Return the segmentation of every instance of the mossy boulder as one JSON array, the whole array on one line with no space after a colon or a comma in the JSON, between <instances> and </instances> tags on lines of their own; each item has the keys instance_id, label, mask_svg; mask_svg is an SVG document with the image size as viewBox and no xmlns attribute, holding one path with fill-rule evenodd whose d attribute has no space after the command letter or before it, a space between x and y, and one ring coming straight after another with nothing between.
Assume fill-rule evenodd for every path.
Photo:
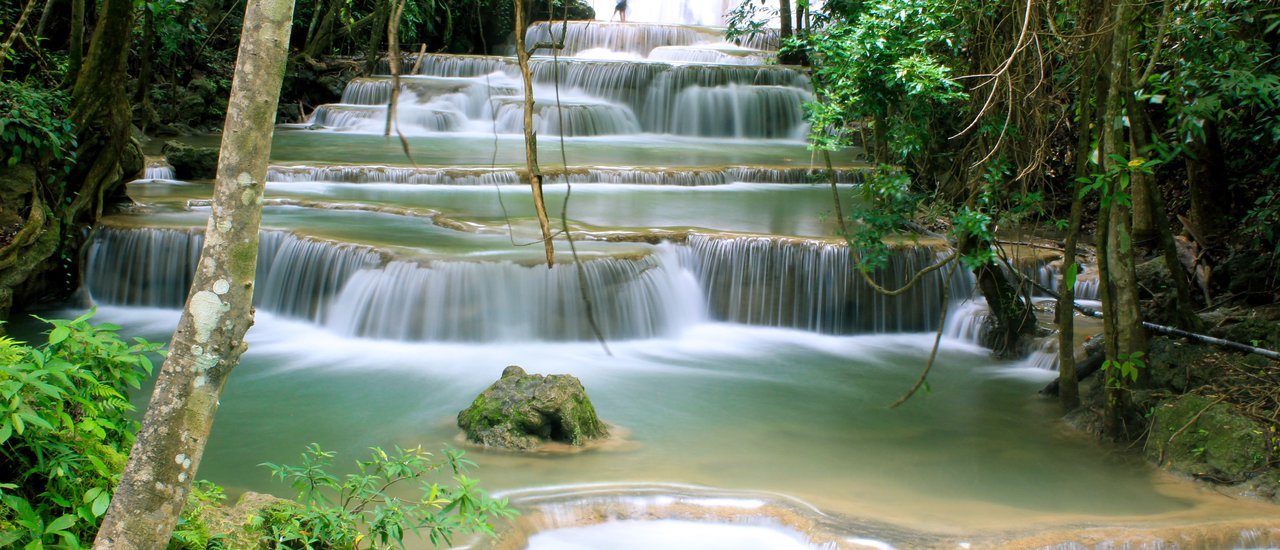
<instances>
[{"instance_id":1,"label":"mossy boulder","mask_svg":"<svg viewBox=\"0 0 1280 550\"><path fill-rule=\"evenodd\" d=\"M182 180L215 179L219 154L218 149L210 147L198 147L175 141L167 141L163 148L163 153L167 161L174 169L175 178Z\"/></svg>"},{"instance_id":2,"label":"mossy boulder","mask_svg":"<svg viewBox=\"0 0 1280 550\"><path fill-rule=\"evenodd\" d=\"M1200 395L1188 394L1162 403L1155 407L1146 453L1149 459L1173 470L1220 483L1238 483L1249 479L1264 468L1267 459L1266 444L1262 429L1256 422L1233 411L1230 406Z\"/></svg>"},{"instance_id":3,"label":"mossy boulder","mask_svg":"<svg viewBox=\"0 0 1280 550\"><path fill-rule=\"evenodd\" d=\"M469 441L486 446L518 450L528 450L552 441L581 446L590 440L608 438L608 431L600 420L580 381L572 375L550 375L528 374L520 366L509 366L504 370L500 379L481 393L468 408L459 413L457 421Z\"/></svg>"}]
</instances>

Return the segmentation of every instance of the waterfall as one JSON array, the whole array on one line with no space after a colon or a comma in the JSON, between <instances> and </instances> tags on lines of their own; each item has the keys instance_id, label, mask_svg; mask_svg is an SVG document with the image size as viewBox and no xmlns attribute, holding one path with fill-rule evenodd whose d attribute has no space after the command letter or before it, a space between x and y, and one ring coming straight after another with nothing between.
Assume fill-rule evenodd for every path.
<instances>
[{"instance_id":1,"label":"waterfall","mask_svg":"<svg viewBox=\"0 0 1280 550\"><path fill-rule=\"evenodd\" d=\"M655 170L639 170L593 168L583 171L573 171L567 174L552 174L547 177L547 183L562 183L567 181L572 184L587 184L602 183L652 185L693 186L722 185L728 183L725 170L710 169L706 170L683 170L677 169Z\"/></svg>"},{"instance_id":2,"label":"waterfall","mask_svg":"<svg viewBox=\"0 0 1280 550\"><path fill-rule=\"evenodd\" d=\"M85 285L95 303L145 307L180 308L185 303L203 241L203 230L187 230L152 228L129 229L101 228L93 236L87 248L85 267ZM262 231L260 237L254 303L263 310L290 317L318 320L323 318L326 300L340 289L354 271L383 263L382 255L369 248L302 238L283 231Z\"/></svg>"},{"instance_id":3,"label":"waterfall","mask_svg":"<svg viewBox=\"0 0 1280 550\"><path fill-rule=\"evenodd\" d=\"M829 183L828 176L824 169L788 167L784 168L756 167L730 167L725 170L728 181L750 183ZM865 170L841 169L834 169L837 183L848 184L862 183L865 174Z\"/></svg>"},{"instance_id":4,"label":"waterfall","mask_svg":"<svg viewBox=\"0 0 1280 550\"><path fill-rule=\"evenodd\" d=\"M707 308L711 318L749 324L795 328L833 334L846 334L868 332L916 332L936 329L939 320L944 273L940 270L924 277L914 289L898 297L886 296L869 287L855 270L846 246L815 241L792 241L769 238L743 237L729 239L695 236L689 238L689 252L686 259L708 297ZM872 275L877 282L892 287L902 284L918 271L937 261L938 254L928 247L901 249L890 257L889 264ZM953 296L963 296L968 292L964 277L958 276L953 284Z\"/></svg>"},{"instance_id":5,"label":"waterfall","mask_svg":"<svg viewBox=\"0 0 1280 550\"><path fill-rule=\"evenodd\" d=\"M94 302L103 304L175 308L184 305L204 236L191 231L170 229L127 229L99 228L93 235L86 248L84 272L85 285Z\"/></svg>"},{"instance_id":6,"label":"waterfall","mask_svg":"<svg viewBox=\"0 0 1280 550\"><path fill-rule=\"evenodd\" d=\"M539 103L552 104L557 80L565 113L575 120L567 136L623 135L647 132L709 137L803 138L802 104L812 98L807 76L791 67L689 64L534 58L530 66ZM404 80L399 119L402 125L428 132L478 130L491 131L496 116L501 133L518 133L520 126L514 123L510 104L519 100L515 82L519 74L513 59L449 55L425 55L417 76ZM385 104L390 98L390 82L384 76L352 80L344 92L343 103L318 107L311 120L312 127L340 128L366 132L381 132L385 119ZM542 118L538 132L553 133L559 129Z\"/></svg>"},{"instance_id":7,"label":"waterfall","mask_svg":"<svg viewBox=\"0 0 1280 550\"><path fill-rule=\"evenodd\" d=\"M681 90L674 100L669 115L649 117L652 131L681 135L698 136L750 138L802 138L807 128L801 104L812 98L811 94L799 89L776 86L747 86L732 84L710 88L694 86Z\"/></svg>"},{"instance_id":8,"label":"waterfall","mask_svg":"<svg viewBox=\"0 0 1280 550\"><path fill-rule=\"evenodd\" d=\"M889 298L870 289L854 269L843 244L755 237L717 238L694 235L686 246L666 245L640 257L599 258L581 262L599 327L608 339L631 339L670 336L705 316L731 322L802 329L835 334L926 331L937 327L943 275L936 271L903 296ZM593 338L579 293L576 269L567 263L550 269L499 261L385 262L385 254L368 247L331 243L277 231L263 231L260 243L255 304L265 311L321 323L340 334L383 339L442 341L587 340ZM104 304L175 308L184 304L203 237L198 230L105 228L96 233L88 248L85 283L94 301ZM873 277L892 287L938 259L933 249L919 247L900 250ZM968 293L966 277L957 275L953 297Z\"/></svg>"},{"instance_id":9,"label":"waterfall","mask_svg":"<svg viewBox=\"0 0 1280 550\"><path fill-rule=\"evenodd\" d=\"M574 56L586 50L603 49L634 54L644 58L654 49L661 46L688 45L722 41L722 35L714 30L688 26L636 25L580 21L558 22L541 21L529 26L525 34L526 45L562 43L564 47L559 50L559 56ZM533 51L535 54L550 55L551 49L544 48Z\"/></svg>"},{"instance_id":10,"label":"waterfall","mask_svg":"<svg viewBox=\"0 0 1280 550\"><path fill-rule=\"evenodd\" d=\"M317 127L336 128L371 133L382 133L386 126L387 111L386 106L342 104L330 104L317 107L308 124ZM463 114L453 110L445 110L413 106L407 106L401 103L396 110L396 121L400 128L409 132L445 132L462 130L465 121Z\"/></svg>"},{"instance_id":11,"label":"waterfall","mask_svg":"<svg viewBox=\"0 0 1280 550\"><path fill-rule=\"evenodd\" d=\"M750 125L759 123L727 119L741 117L743 113L757 114L741 102L747 101L755 108L769 107L777 111L766 114L768 118L782 117L769 123L787 125L776 131L791 133L802 119L801 105L811 97L808 78L792 69L773 67L767 69L736 66L698 65L674 66L657 75L646 92L644 106L640 109L642 126L648 131L663 133L671 131L672 125L682 120L675 112L682 108L681 116L700 116L699 124L714 128L724 125ZM770 91L753 91L757 86Z\"/></svg>"},{"instance_id":12,"label":"waterfall","mask_svg":"<svg viewBox=\"0 0 1280 550\"><path fill-rule=\"evenodd\" d=\"M648 56L649 60L688 63L698 63L744 65L763 65L772 60L772 55L752 49L737 48L731 44L726 43L722 45L686 46L664 46L653 49Z\"/></svg>"},{"instance_id":13,"label":"waterfall","mask_svg":"<svg viewBox=\"0 0 1280 550\"><path fill-rule=\"evenodd\" d=\"M141 180L173 180L175 176L173 167L162 157L156 158L147 158L144 173Z\"/></svg>"},{"instance_id":14,"label":"waterfall","mask_svg":"<svg viewBox=\"0 0 1280 550\"><path fill-rule=\"evenodd\" d=\"M535 132L542 134L562 134L568 137L635 134L640 132L640 125L635 115L627 107L605 102L562 100L558 105L552 101L535 101L533 120ZM522 99L510 98L497 101L497 109L494 116L497 133L519 133L523 132L524 107Z\"/></svg>"},{"instance_id":15,"label":"waterfall","mask_svg":"<svg viewBox=\"0 0 1280 550\"><path fill-rule=\"evenodd\" d=\"M382 339L421 341L464 341L593 340L574 265L560 263L550 269L507 262L476 262L438 261L426 266L408 262L393 262L384 267L357 272L337 299L328 327L339 334ZM692 276L679 267L669 252L634 259L604 258L581 262L596 321L605 338L613 340L669 336L700 318L694 305L702 301Z\"/></svg>"}]
</instances>

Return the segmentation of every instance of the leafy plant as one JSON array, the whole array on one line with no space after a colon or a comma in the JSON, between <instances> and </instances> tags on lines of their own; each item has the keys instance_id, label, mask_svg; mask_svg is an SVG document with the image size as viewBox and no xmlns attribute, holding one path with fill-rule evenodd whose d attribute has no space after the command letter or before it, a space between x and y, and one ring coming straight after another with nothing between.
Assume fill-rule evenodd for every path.
<instances>
[{"instance_id":1,"label":"leafy plant","mask_svg":"<svg viewBox=\"0 0 1280 550\"><path fill-rule=\"evenodd\" d=\"M1129 354L1120 354L1117 359L1107 359L1102 366L1102 370L1107 373L1108 382L1115 387L1125 387L1137 381L1142 370L1146 368L1146 364L1143 358L1145 353L1141 351L1136 351Z\"/></svg>"},{"instance_id":2,"label":"leafy plant","mask_svg":"<svg viewBox=\"0 0 1280 550\"><path fill-rule=\"evenodd\" d=\"M503 500L492 500L477 488L477 482L466 475L467 468L474 466L460 450L446 449L440 459L418 447L410 449L397 448L390 454L379 448L371 448L371 459L356 462L356 472L340 478L328 471L336 454L312 444L301 454L302 464L297 466L263 463L274 475L297 490L301 510L278 510L268 517L255 519L255 525L271 548L308 549L402 548L407 533L424 534L432 544L451 544L454 533L493 533L492 517L512 517L515 513ZM418 496L406 500L393 493L391 489L416 483ZM432 478L446 474L451 483L443 486Z\"/></svg>"},{"instance_id":3,"label":"leafy plant","mask_svg":"<svg viewBox=\"0 0 1280 550\"><path fill-rule=\"evenodd\" d=\"M226 543L224 534L214 532L205 519L206 512L221 505L226 498L223 488L207 480L195 480L188 495L186 504L175 528L169 546L169 550L217 550L229 547Z\"/></svg>"},{"instance_id":4,"label":"leafy plant","mask_svg":"<svg viewBox=\"0 0 1280 550\"><path fill-rule=\"evenodd\" d=\"M69 174L75 159L76 142L74 125L67 119L67 97L61 92L43 90L17 82L0 81L0 157L6 165L11 167L25 160L49 158L61 178Z\"/></svg>"},{"instance_id":5,"label":"leafy plant","mask_svg":"<svg viewBox=\"0 0 1280 550\"><path fill-rule=\"evenodd\" d=\"M0 465L0 517L11 516L19 533L0 538L36 549L60 540L62 545L76 547L80 539L93 535L106 508L138 423L129 416L133 409L127 397L128 388L136 388L153 367L149 355L160 348L140 338L128 343L115 334L119 327L105 324L96 326L89 324L93 310L73 320L54 320L46 342L35 348L7 339L0 341L0 355L10 360L0 365Z\"/></svg>"}]
</instances>

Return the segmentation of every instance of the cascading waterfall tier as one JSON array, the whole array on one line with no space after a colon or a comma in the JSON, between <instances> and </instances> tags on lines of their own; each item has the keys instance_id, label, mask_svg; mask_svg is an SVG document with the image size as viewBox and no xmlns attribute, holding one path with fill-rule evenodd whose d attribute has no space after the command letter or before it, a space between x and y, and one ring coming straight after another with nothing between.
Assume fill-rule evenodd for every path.
<instances>
[{"instance_id":1,"label":"cascading waterfall tier","mask_svg":"<svg viewBox=\"0 0 1280 550\"><path fill-rule=\"evenodd\" d=\"M416 341L568 341L593 339L573 264L558 264L551 269L505 261L437 260L426 263L389 260L389 255L371 247L316 240L282 231L262 232L255 303L264 311L312 321L347 336ZM943 276L937 272L903 296L891 298L876 293L855 273L845 246L803 239L692 236L685 245L663 245L642 256L592 258L580 263L597 324L606 339L631 339L670 336L706 315L719 320L839 334L870 332L906 332L930 330L936 326ZM94 301L105 304L173 308L183 305L204 236L198 230L104 228L91 239L86 265L86 284ZM900 250L875 277L889 286L937 260L937 252L925 246Z\"/></svg>"},{"instance_id":2,"label":"cascading waterfall tier","mask_svg":"<svg viewBox=\"0 0 1280 550\"><path fill-rule=\"evenodd\" d=\"M911 291L896 297L886 296L871 288L858 273L846 246L818 241L752 237L727 238L691 236L685 261L696 274L708 298L707 309L711 318L747 324L795 328L831 334L878 332L913 332L934 330L939 322L945 271L939 270L925 276ZM914 247L899 250L892 254L887 265L872 274L873 279L885 286L896 288L916 273L939 260L938 252L928 247ZM961 298L969 292L968 281L960 275L953 280L952 297Z\"/></svg>"},{"instance_id":3,"label":"cascading waterfall tier","mask_svg":"<svg viewBox=\"0 0 1280 550\"><path fill-rule=\"evenodd\" d=\"M115 228L105 227L95 232L87 248L85 267L85 285L94 301L101 304L167 308L181 308L185 302L194 274L204 237L203 230L156 228ZM328 298L338 292L355 271L384 263L382 255L371 248L303 238L284 231L264 231L260 233L254 302L257 307L284 316L307 319L323 319Z\"/></svg>"},{"instance_id":4,"label":"cascading waterfall tier","mask_svg":"<svg viewBox=\"0 0 1280 550\"><path fill-rule=\"evenodd\" d=\"M557 50L560 56L575 56L590 50L600 49L631 54L639 58L647 57L655 48L666 46L684 46L724 41L722 34L713 29L689 26L647 24L643 25L589 21L542 21L531 24L525 32L525 42L528 46L556 44L563 46ZM532 51L536 54L549 55L553 52L551 48L543 47Z\"/></svg>"},{"instance_id":5,"label":"cascading waterfall tier","mask_svg":"<svg viewBox=\"0 0 1280 550\"><path fill-rule=\"evenodd\" d=\"M544 341L589 340L594 338L579 285L577 267L560 263L550 269L504 262L438 261L425 266L409 262L393 262L383 268L364 270L355 275L334 304L337 314L327 325L337 333L370 338L417 341ZM701 300L692 276L658 254L634 259L608 258L584 261L580 264L597 325L605 339L616 340L671 336L699 318L695 307Z\"/></svg>"},{"instance_id":6,"label":"cascading waterfall tier","mask_svg":"<svg viewBox=\"0 0 1280 550\"><path fill-rule=\"evenodd\" d=\"M558 118L546 116L556 102L564 106L566 136L628 135L654 133L699 137L774 138L802 139L805 133L802 104L812 99L810 82L803 73L791 67L600 60L533 58L530 65L538 108L538 133L560 134ZM519 71L514 59L473 56L427 55L420 60L419 76L403 77L398 120L406 130L430 133L466 131L517 134L522 131L521 97L516 93ZM345 90L341 104L321 106L309 121L311 127L341 128L364 132L382 132L391 85L388 77L354 79Z\"/></svg>"},{"instance_id":7,"label":"cascading waterfall tier","mask_svg":"<svg viewBox=\"0 0 1280 550\"><path fill-rule=\"evenodd\" d=\"M505 261L435 261L424 265L406 261L389 261L388 255L369 247L316 240L281 231L261 232L255 304L264 311L315 322L346 336L419 341L565 341L594 339L580 293L575 265L559 264L551 269ZM701 296L693 278L665 248L639 257L607 257L580 262L600 331L610 340L664 337L699 319ZM89 246L86 264L86 285L94 302L102 304L168 308L183 307L204 237L202 231L158 228L123 229L105 228L95 234Z\"/></svg>"}]
</instances>

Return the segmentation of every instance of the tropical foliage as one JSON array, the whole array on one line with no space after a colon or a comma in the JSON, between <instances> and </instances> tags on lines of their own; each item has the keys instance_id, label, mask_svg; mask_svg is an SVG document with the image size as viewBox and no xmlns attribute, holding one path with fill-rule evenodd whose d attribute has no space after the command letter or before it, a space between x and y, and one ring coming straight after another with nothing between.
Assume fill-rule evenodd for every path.
<instances>
[{"instance_id":1,"label":"tropical foliage","mask_svg":"<svg viewBox=\"0 0 1280 550\"><path fill-rule=\"evenodd\" d=\"M142 339L122 340L113 325L90 325L92 311L72 320L51 320L46 340L35 347L0 336L0 546L13 543L29 549L48 546L73 547L92 538L110 499L137 426L128 397L128 389L137 389L152 369L152 357L160 348Z\"/></svg>"}]
</instances>

